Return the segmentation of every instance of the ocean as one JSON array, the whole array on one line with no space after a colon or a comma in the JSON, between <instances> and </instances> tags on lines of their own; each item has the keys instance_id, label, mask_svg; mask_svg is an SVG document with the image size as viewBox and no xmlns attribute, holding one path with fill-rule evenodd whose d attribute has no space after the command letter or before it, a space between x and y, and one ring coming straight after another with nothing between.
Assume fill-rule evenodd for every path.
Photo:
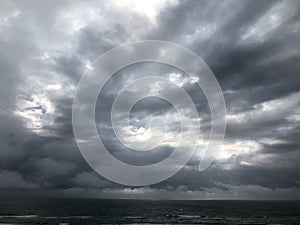
<instances>
[{"instance_id":1,"label":"ocean","mask_svg":"<svg viewBox=\"0 0 300 225\"><path fill-rule=\"evenodd\" d=\"M133 200L113 200L91 199L0 199L0 224L54 224L61 225L84 224L189 224L289 224L300 224L300 201L218 201L212 200L198 201Z\"/></svg>"}]
</instances>

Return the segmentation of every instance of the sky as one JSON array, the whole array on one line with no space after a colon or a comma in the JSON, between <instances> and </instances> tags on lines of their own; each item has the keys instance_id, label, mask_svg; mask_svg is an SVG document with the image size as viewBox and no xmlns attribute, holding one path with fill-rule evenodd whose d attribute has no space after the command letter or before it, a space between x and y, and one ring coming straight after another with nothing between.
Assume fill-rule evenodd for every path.
<instances>
[{"instance_id":1,"label":"sky","mask_svg":"<svg viewBox=\"0 0 300 225\"><path fill-rule=\"evenodd\" d=\"M132 0L122 1L49 1L5 1L0 2L0 196L41 197L130 198L171 199L300 199L300 2L296 0L273 1L227 0L188 1L170 0L136 1ZM197 151L185 167L172 177L157 184L138 187L125 186L112 182L97 174L82 157L75 141L72 125L72 103L79 80L96 59L107 51L120 45L141 40L160 40L176 43L192 50L204 60L217 78L225 99L227 128L220 153L208 169L200 173L197 168L202 152ZM128 66L120 70L109 79L98 98L96 106L96 117L97 129L105 145L114 157L124 162L140 166L155 163L170 155L176 145L180 131L178 114L171 104L159 98L146 98L136 103L130 113L131 125L122 129L123 145L118 141L109 119L113 102L120 90L138 78L146 76L159 76L172 82L188 92L196 105L199 118L194 118L187 109L184 119L195 122L184 132L188 135L195 128L193 124L199 123L201 127L199 145L204 145L210 130L210 110L204 94L188 75L174 67L154 62L145 62ZM174 93L167 83L163 82L156 86L147 84L129 87L130 91L154 89L159 92ZM132 143L146 148L156 143L162 136L167 137L157 147L157 151L137 152L128 148ZM164 129L149 130L149 120L157 117L165 122ZM192 145L194 140L188 139L183 143L187 149Z\"/></svg>"}]
</instances>

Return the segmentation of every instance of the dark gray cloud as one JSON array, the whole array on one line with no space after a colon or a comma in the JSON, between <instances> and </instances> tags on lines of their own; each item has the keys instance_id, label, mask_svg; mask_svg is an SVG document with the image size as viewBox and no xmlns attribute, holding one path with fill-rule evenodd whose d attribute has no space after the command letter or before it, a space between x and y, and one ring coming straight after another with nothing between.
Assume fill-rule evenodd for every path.
<instances>
[{"instance_id":1,"label":"dark gray cloud","mask_svg":"<svg viewBox=\"0 0 300 225\"><path fill-rule=\"evenodd\" d=\"M300 91L299 87L300 31L300 2L295 0L275 1L171 1L153 9L158 14L148 15L144 9L127 8L112 1L95 2L91 1L48 1L41 3L29 1L0 2L0 76L0 180L0 195L15 194L22 196L81 196L85 197L190 198L261 198L299 198L300 179L299 172L300 149L299 134ZM144 39L156 39L174 42L189 48L203 58L216 76L224 93L227 107L227 130L221 153L215 162L207 171L200 173L196 169L201 153L196 153L185 168L173 177L161 183L149 187L133 188L121 186L111 182L94 173L79 152L75 143L72 127L72 103L77 84L83 73L98 56L117 45ZM150 63L142 63L120 70L106 85L96 106L96 118L98 129L106 145L115 157L125 162L140 165L156 162L168 156L173 150L172 144L160 146L159 151L143 153L130 150L116 139L109 120L112 104L119 91L137 77L156 75L170 79L185 89L192 97L197 107L204 137L210 127L210 111L204 95L191 81L184 80L185 74L169 66ZM174 108L162 100L147 99L136 104L131 113L131 117L135 122L134 126L147 128L151 115L160 116L169 124L166 133L174 138L178 131L177 123L171 120L177 117ZM173 91L164 86L161 91ZM168 113L172 115L171 119L166 117Z\"/></svg>"}]
</instances>

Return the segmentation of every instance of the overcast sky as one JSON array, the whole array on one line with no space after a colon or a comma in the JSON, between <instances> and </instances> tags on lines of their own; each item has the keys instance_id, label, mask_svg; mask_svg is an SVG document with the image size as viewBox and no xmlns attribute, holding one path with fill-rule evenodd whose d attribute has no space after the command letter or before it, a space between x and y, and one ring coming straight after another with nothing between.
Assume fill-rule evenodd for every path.
<instances>
[{"instance_id":1,"label":"overcast sky","mask_svg":"<svg viewBox=\"0 0 300 225\"><path fill-rule=\"evenodd\" d=\"M34 196L120 198L233 199L300 199L300 9L300 1L295 0L277 1L226 0L188 1L171 0L153 1L33 1L0 1L0 196ZM197 152L184 168L170 179L154 185L134 188L117 184L107 180L93 171L82 157L75 143L72 127L72 103L77 85L84 72L96 58L120 44L148 39L174 42L190 49L203 58L215 75L224 94L227 110L227 128L220 154L209 169L201 173L197 169L201 153ZM147 165L161 160L169 155L176 142L179 131L176 110L168 103L160 99L149 98L139 102L133 107L130 116L136 128L141 141L148 135L147 124L154 114L166 122L165 130L155 130L156 137L145 142L146 147L162 135L169 137L168 141L160 145L157 152L136 152L127 148L116 139L109 120L112 103L119 91L137 77L154 75L166 78L183 88L192 96L198 111L201 130L204 139L209 131L210 111L204 95L187 75L173 67L156 63L141 63L124 68L112 77L102 91L96 107L96 119L98 131L111 154L120 160L135 165ZM157 91L172 91L167 85L161 84ZM124 129L129 144L132 129ZM187 139L186 148L194 141ZM194 120L187 112L186 119ZM138 87L144 90L148 85Z\"/></svg>"}]
</instances>

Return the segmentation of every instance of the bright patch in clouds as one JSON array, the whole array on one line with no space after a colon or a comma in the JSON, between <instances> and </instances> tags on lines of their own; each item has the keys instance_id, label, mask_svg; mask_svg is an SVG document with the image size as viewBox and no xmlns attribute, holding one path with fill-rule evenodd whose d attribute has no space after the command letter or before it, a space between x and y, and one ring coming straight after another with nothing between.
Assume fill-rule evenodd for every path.
<instances>
[{"instance_id":1,"label":"bright patch in clouds","mask_svg":"<svg viewBox=\"0 0 300 225\"><path fill-rule=\"evenodd\" d=\"M160 11L169 4L175 5L179 2L176 0L148 0L150 1L144 0L146 1L140 0L124 0L126 1L113 0L113 1L116 5L125 9L139 14L147 17L150 21L154 23L156 22L156 18Z\"/></svg>"},{"instance_id":2,"label":"bright patch in clouds","mask_svg":"<svg viewBox=\"0 0 300 225\"><path fill-rule=\"evenodd\" d=\"M43 129L44 126L48 126L53 124L54 120L54 112L55 110L54 105L49 99L46 95L32 95L28 98L19 98L18 107L17 111L16 109L14 113L22 118L23 118L27 128L32 130L34 132L38 133L42 135L45 131Z\"/></svg>"},{"instance_id":3,"label":"bright patch in clouds","mask_svg":"<svg viewBox=\"0 0 300 225\"><path fill-rule=\"evenodd\" d=\"M228 142L225 141L222 145L220 154L219 154L217 159L225 159L232 158L230 157L241 155L239 156L245 155L252 154L260 150L261 150L262 146L257 142L256 141L240 140L241 141L236 141L232 143Z\"/></svg>"}]
</instances>

